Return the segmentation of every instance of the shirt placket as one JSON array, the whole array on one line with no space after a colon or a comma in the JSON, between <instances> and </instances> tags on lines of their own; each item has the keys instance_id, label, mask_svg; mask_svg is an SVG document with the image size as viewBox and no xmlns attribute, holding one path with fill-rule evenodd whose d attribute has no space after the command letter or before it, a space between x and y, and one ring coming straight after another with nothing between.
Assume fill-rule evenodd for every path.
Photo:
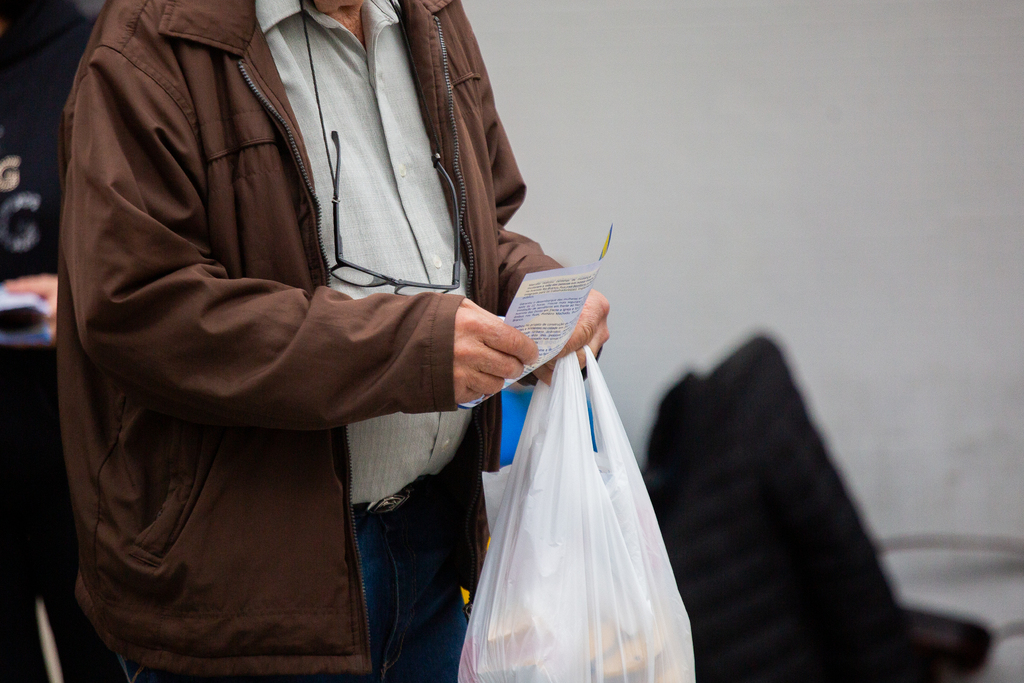
<instances>
[{"instance_id":1,"label":"shirt placket","mask_svg":"<svg viewBox=\"0 0 1024 683\"><path fill-rule=\"evenodd\" d=\"M444 208L444 197L430 196L432 190L440 191L438 178L425 175L436 173L429 164L429 146L419 154L408 142L424 135L424 131L403 128L392 105L399 89L415 86L401 82L412 75L404 72L408 64L397 60L406 58L404 45L394 45L390 41L401 41L396 32L401 30L394 23L384 20L374 30L368 45L368 62L379 107L390 161L403 208L418 248L425 274L431 284L449 284L453 262L452 246L454 239L448 220L447 210L443 210L443 222L438 215L438 207ZM383 41L388 41L383 50L377 49Z\"/></svg>"}]
</instances>

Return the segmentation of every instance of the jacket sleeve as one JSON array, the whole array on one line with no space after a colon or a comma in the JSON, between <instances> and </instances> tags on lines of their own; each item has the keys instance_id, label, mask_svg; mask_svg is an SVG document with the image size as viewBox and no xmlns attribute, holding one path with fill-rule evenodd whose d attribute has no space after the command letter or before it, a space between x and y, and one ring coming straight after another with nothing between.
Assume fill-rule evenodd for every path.
<instances>
[{"instance_id":1,"label":"jacket sleeve","mask_svg":"<svg viewBox=\"0 0 1024 683\"><path fill-rule=\"evenodd\" d=\"M525 197L526 188L515 161L507 136L495 109L489 80L484 72L482 82L485 111L493 114L487 129L488 145L491 158L491 169L495 192L499 267L499 311L506 311L526 274L562 267L557 261L545 254L538 243L520 234L507 230L505 226L522 203Z\"/></svg>"},{"instance_id":2,"label":"jacket sleeve","mask_svg":"<svg viewBox=\"0 0 1024 683\"><path fill-rule=\"evenodd\" d=\"M67 271L59 294L72 302L77 339L90 360L137 401L154 410L199 423L321 430L396 411L411 413L454 409L452 358L455 312L462 297L430 294L407 298L386 293L355 301L324 286L311 292L269 280L231 277L211 254L205 203L205 167L186 97L117 51L100 46L84 67L62 121L62 175L64 183L61 248Z\"/></svg>"}]
</instances>

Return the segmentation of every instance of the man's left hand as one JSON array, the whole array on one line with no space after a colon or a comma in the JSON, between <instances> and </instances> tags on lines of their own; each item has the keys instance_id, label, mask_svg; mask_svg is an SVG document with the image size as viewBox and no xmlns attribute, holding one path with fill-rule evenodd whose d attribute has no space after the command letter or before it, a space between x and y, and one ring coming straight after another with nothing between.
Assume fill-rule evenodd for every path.
<instances>
[{"instance_id":1,"label":"man's left hand","mask_svg":"<svg viewBox=\"0 0 1024 683\"><path fill-rule=\"evenodd\" d=\"M576 326L566 345L555 359L535 370L533 374L541 381L550 384L556 360L575 352L581 369L586 365L586 358L584 346L589 346L596 357L599 353L603 344L611 337L607 324L607 319L610 309L610 303L599 291L591 290Z\"/></svg>"}]
</instances>

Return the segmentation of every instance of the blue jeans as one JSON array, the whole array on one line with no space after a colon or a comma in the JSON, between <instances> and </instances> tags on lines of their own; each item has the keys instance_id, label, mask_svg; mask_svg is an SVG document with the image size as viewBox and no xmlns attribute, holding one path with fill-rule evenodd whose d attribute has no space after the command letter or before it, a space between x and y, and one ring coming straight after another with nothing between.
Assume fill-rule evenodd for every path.
<instances>
[{"instance_id":1,"label":"blue jeans","mask_svg":"<svg viewBox=\"0 0 1024 683\"><path fill-rule=\"evenodd\" d=\"M153 670L121 657L127 679L136 683L244 683L364 683L386 681L390 683L455 682L467 625L463 610L463 600L451 558L461 526L461 515L449 497L428 477L417 484L410 498L399 509L379 514L356 512L355 523L370 624L370 641L373 672L368 675L253 676L202 678Z\"/></svg>"}]
</instances>

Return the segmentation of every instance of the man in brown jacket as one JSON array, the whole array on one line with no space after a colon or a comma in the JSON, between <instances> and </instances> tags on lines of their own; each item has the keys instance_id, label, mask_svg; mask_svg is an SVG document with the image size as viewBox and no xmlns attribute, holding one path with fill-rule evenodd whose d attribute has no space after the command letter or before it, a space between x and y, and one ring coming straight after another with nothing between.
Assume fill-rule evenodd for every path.
<instances>
[{"instance_id":1,"label":"man in brown jacket","mask_svg":"<svg viewBox=\"0 0 1024 683\"><path fill-rule=\"evenodd\" d=\"M471 411L455 411L457 403L495 392L537 354L531 340L499 322L525 273L558 267L533 241L504 229L526 193L496 111L486 70L459 0L317 0L315 7L292 0L110 0L99 18L61 122L61 158L64 189L58 320L61 418L81 555L77 597L106 644L120 655L130 680L174 681L181 676L332 675L318 680L454 680L465 626L458 586L475 587L488 534L481 497L480 472L497 467L500 405L494 398ZM607 301L593 293L566 352L607 340Z\"/></svg>"}]
</instances>

